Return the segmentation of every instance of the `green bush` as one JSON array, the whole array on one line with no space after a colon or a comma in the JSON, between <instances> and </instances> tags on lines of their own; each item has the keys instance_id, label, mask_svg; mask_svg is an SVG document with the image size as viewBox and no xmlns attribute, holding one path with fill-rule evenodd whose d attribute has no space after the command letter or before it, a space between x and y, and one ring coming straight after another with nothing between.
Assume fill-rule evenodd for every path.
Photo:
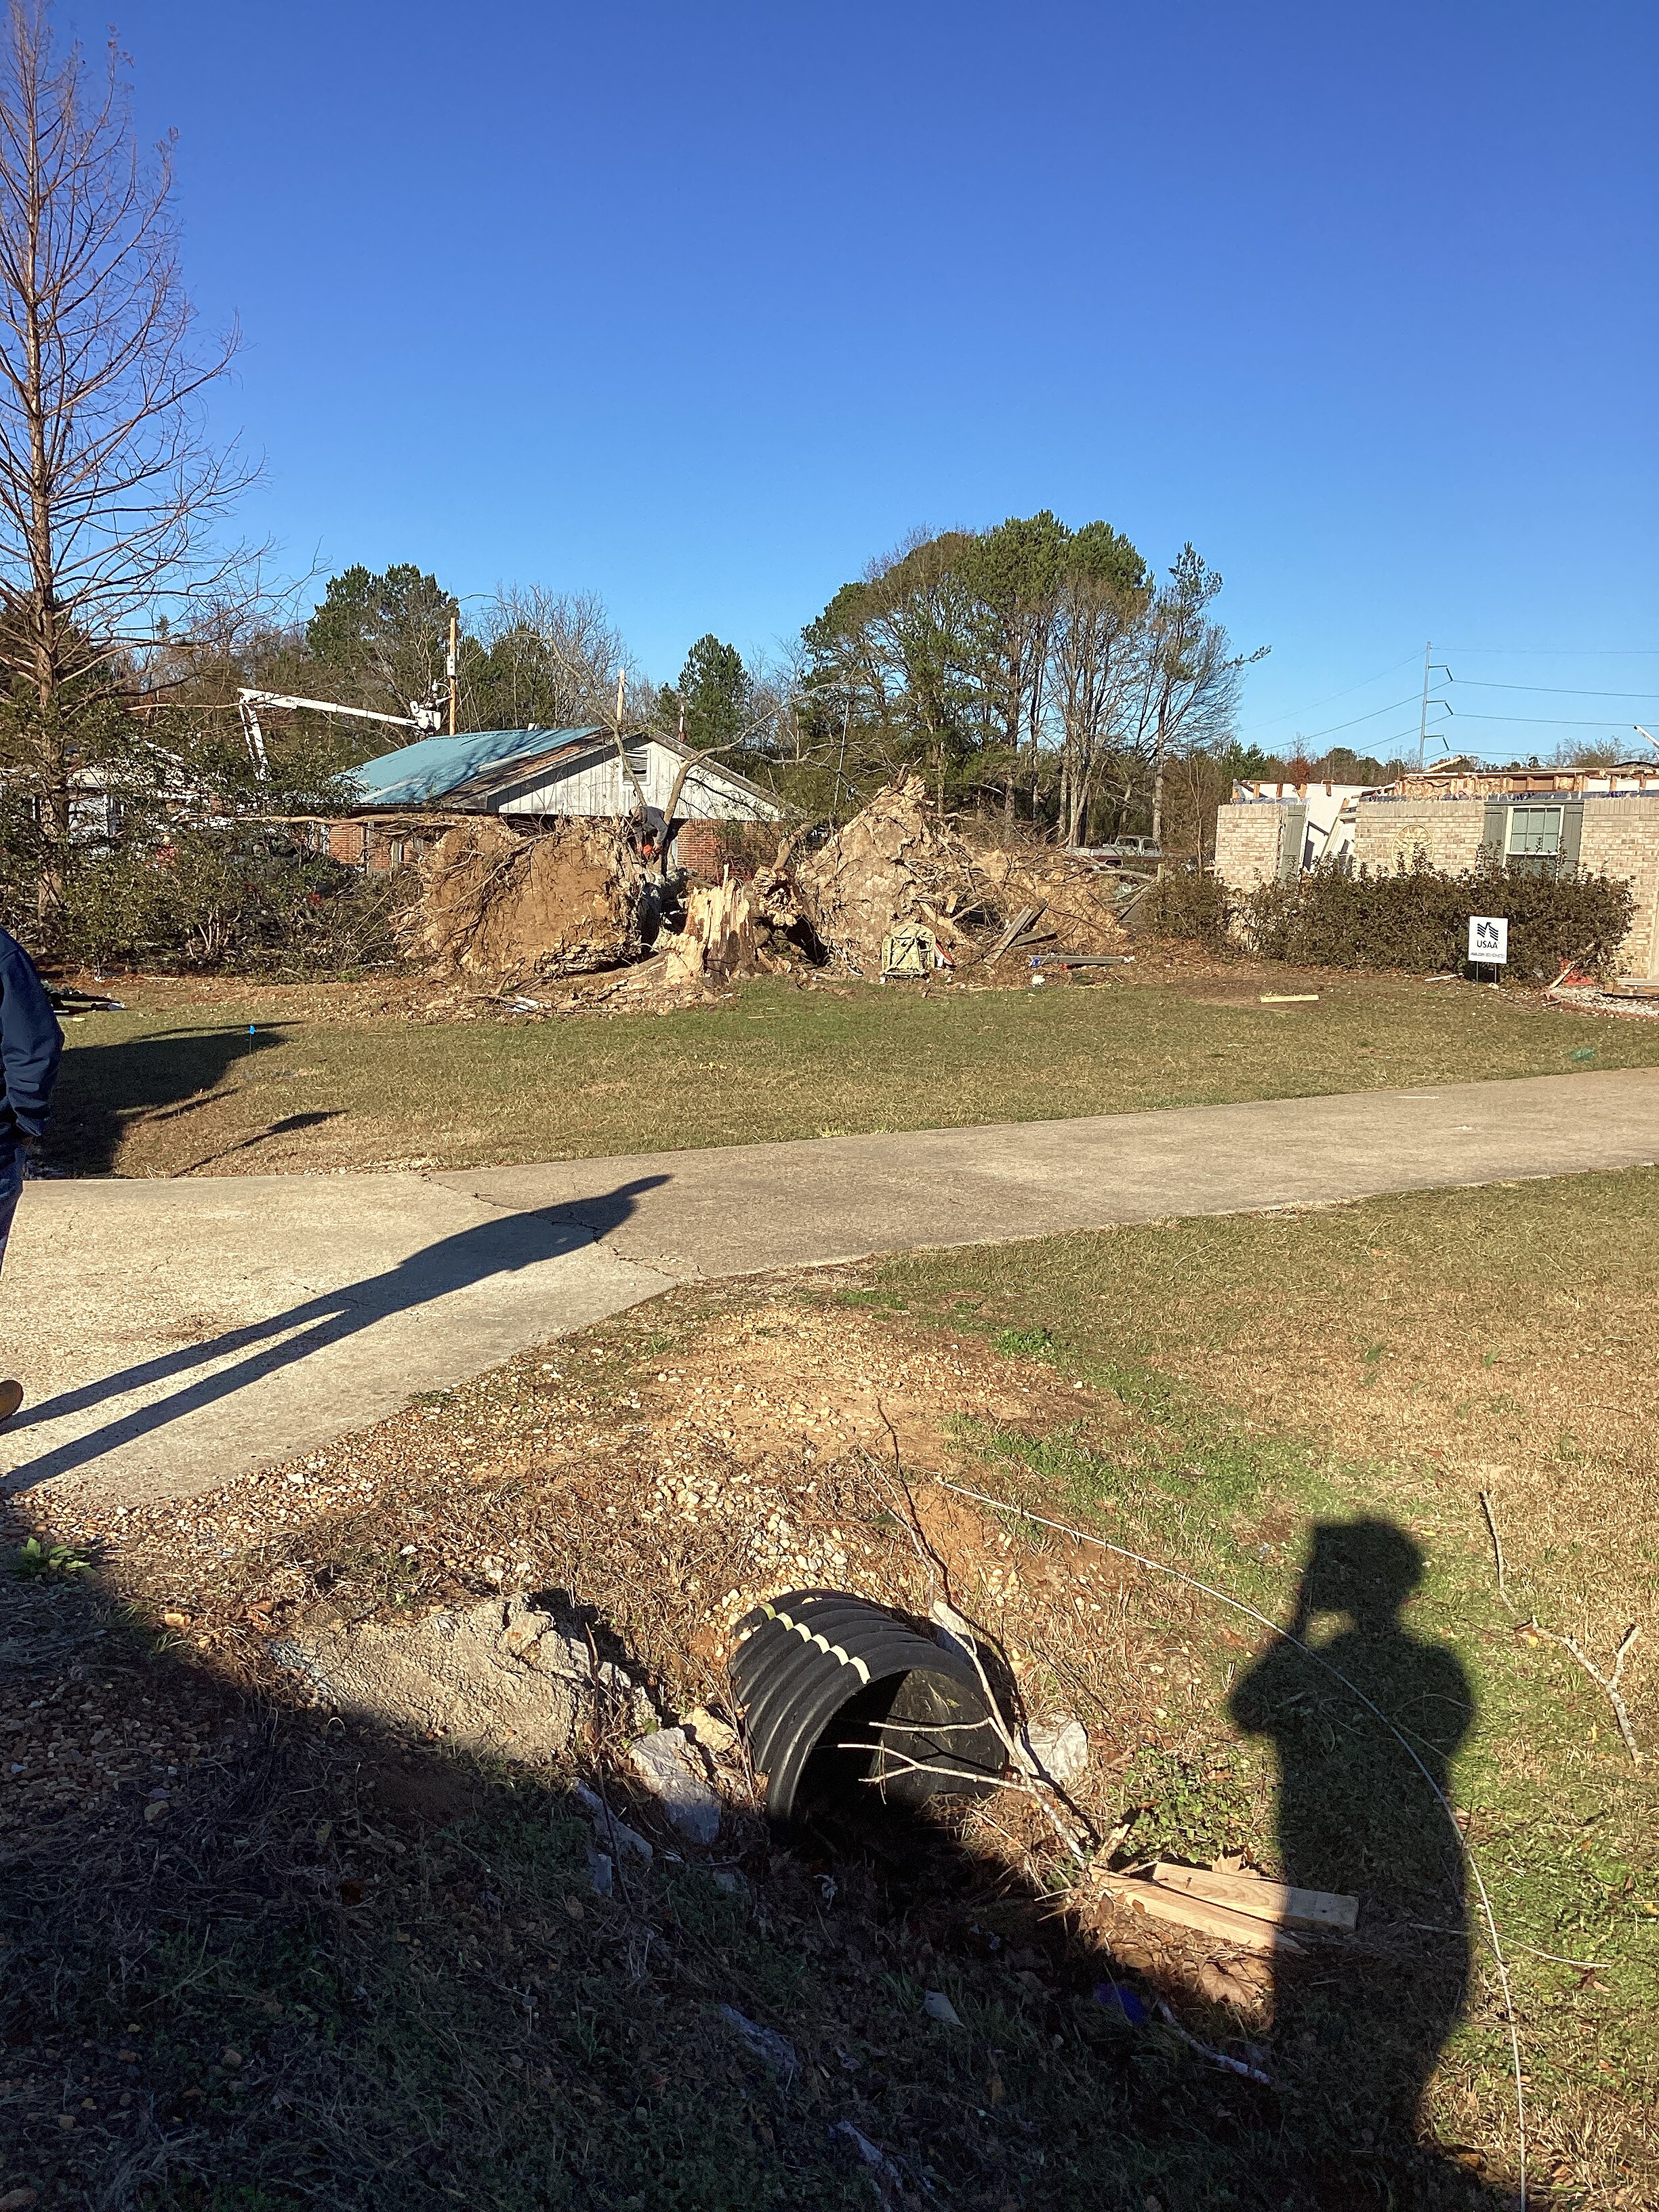
<instances>
[{"instance_id":1,"label":"green bush","mask_svg":"<svg viewBox=\"0 0 1659 2212\"><path fill-rule=\"evenodd\" d=\"M1168 874L1146 891L1139 904L1138 923L1133 915L1130 923L1157 934L1195 940L1217 952L1237 949L1230 933L1231 906L1226 885L1212 874L1182 872Z\"/></svg>"},{"instance_id":2,"label":"green bush","mask_svg":"<svg viewBox=\"0 0 1659 2212\"><path fill-rule=\"evenodd\" d=\"M1630 924L1634 904L1629 887L1619 878L1569 870L1553 874L1535 872L1525 863L1494 860L1459 874L1437 871L1420 856L1394 871L1346 870L1337 862L1322 863L1299 876L1267 883L1233 902L1233 919L1242 939L1261 957L1299 964L1431 973L1467 968L1468 924L1474 914L1509 919L1508 977L1516 981L1553 981L1566 961L1593 973L1609 970Z\"/></svg>"},{"instance_id":3,"label":"green bush","mask_svg":"<svg viewBox=\"0 0 1659 2212\"><path fill-rule=\"evenodd\" d=\"M270 826L177 830L164 842L118 845L76 856L64 882L62 902L41 915L36 869L0 866L0 919L43 957L100 970L137 966L161 970L216 970L300 977L383 964L397 957L389 920L408 895L392 878L368 878Z\"/></svg>"}]
</instances>

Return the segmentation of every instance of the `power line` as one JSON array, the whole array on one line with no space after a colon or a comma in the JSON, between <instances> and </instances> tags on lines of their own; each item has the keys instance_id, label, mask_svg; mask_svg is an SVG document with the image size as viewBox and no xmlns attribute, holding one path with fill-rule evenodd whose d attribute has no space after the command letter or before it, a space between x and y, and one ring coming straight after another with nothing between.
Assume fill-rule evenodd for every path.
<instances>
[{"instance_id":1,"label":"power line","mask_svg":"<svg viewBox=\"0 0 1659 2212\"><path fill-rule=\"evenodd\" d=\"M1548 726L1588 727L1609 730L1625 726L1611 717L1595 719L1573 718L1558 718L1479 714L1449 708L1459 720L1479 720Z\"/></svg>"},{"instance_id":2,"label":"power line","mask_svg":"<svg viewBox=\"0 0 1659 2212\"><path fill-rule=\"evenodd\" d=\"M1503 657L1542 656L1560 659L1601 657L1624 658L1659 658L1659 648L1609 648L1566 649L1531 647L1519 648L1470 647L1454 644L1442 648L1468 653Z\"/></svg>"},{"instance_id":3,"label":"power line","mask_svg":"<svg viewBox=\"0 0 1659 2212\"><path fill-rule=\"evenodd\" d=\"M1467 688L1485 688L1583 697L1602 697L1636 702L1651 702L1659 699L1659 694L1640 694L1568 687L1524 685L1480 679L1449 679Z\"/></svg>"},{"instance_id":4,"label":"power line","mask_svg":"<svg viewBox=\"0 0 1659 2212\"><path fill-rule=\"evenodd\" d=\"M1321 737L1330 735L1396 710L1401 707L1413 702L1408 698L1385 706L1340 725L1331 726L1324 730L1310 733L1297 733L1298 742L1306 743Z\"/></svg>"},{"instance_id":5,"label":"power line","mask_svg":"<svg viewBox=\"0 0 1659 2212\"><path fill-rule=\"evenodd\" d=\"M1293 720L1302 714L1317 711L1325 705L1352 695L1352 691L1363 689L1414 661L1413 654L1407 656L1373 676L1328 695L1297 710L1290 710L1252 726L1252 729L1243 733L1246 737L1254 735L1256 731L1269 729L1287 720Z\"/></svg>"}]
</instances>

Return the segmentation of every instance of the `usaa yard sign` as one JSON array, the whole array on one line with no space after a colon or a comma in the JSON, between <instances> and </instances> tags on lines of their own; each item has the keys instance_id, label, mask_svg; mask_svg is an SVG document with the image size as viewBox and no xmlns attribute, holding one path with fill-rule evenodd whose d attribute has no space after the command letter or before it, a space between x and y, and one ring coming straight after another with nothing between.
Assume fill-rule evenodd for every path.
<instances>
[{"instance_id":1,"label":"usaa yard sign","mask_svg":"<svg viewBox=\"0 0 1659 2212\"><path fill-rule=\"evenodd\" d=\"M1506 918L1472 916L1469 921L1468 958L1470 962L1488 964L1507 964L1508 921Z\"/></svg>"}]
</instances>

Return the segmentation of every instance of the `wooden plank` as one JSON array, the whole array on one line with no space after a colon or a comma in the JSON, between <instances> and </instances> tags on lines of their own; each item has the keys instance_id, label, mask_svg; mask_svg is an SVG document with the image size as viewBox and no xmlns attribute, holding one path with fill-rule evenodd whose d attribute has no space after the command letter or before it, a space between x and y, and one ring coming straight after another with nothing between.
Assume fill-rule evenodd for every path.
<instances>
[{"instance_id":1,"label":"wooden plank","mask_svg":"<svg viewBox=\"0 0 1659 2212\"><path fill-rule=\"evenodd\" d=\"M1259 1951L1300 1954L1305 1949L1283 1926L1139 1878L1109 1876L1102 1883L1112 1898L1158 1920L1170 1922L1239 1948Z\"/></svg>"},{"instance_id":2,"label":"wooden plank","mask_svg":"<svg viewBox=\"0 0 1659 2212\"><path fill-rule=\"evenodd\" d=\"M1273 1881L1258 1875L1224 1873L1158 1862L1152 1869L1152 1879L1161 1887L1190 1894L1279 1924L1318 1930L1352 1932L1357 1925L1358 1899L1352 1896L1316 1892Z\"/></svg>"},{"instance_id":3,"label":"wooden plank","mask_svg":"<svg viewBox=\"0 0 1659 2212\"><path fill-rule=\"evenodd\" d=\"M1001 957L1018 938L1032 927L1046 909L1046 904L1023 906L1008 923L985 957L988 964Z\"/></svg>"}]
</instances>

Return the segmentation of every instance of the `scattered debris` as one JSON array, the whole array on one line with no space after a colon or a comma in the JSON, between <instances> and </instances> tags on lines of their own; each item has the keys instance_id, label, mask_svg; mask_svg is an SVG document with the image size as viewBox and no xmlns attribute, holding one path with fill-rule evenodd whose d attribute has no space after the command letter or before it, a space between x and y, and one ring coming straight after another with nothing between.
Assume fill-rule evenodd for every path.
<instances>
[{"instance_id":1,"label":"scattered debris","mask_svg":"<svg viewBox=\"0 0 1659 2212\"><path fill-rule=\"evenodd\" d=\"M1299 1954L1305 1948L1281 1925L1229 1905L1212 1902L1180 1889L1167 1888L1147 1877L1098 1872L1093 1878L1113 1900L1158 1920L1169 1921L1243 1949Z\"/></svg>"},{"instance_id":2,"label":"scattered debris","mask_svg":"<svg viewBox=\"0 0 1659 2212\"><path fill-rule=\"evenodd\" d=\"M1096 1984L1092 1992L1093 2001L1103 2008L1120 2018L1131 2028L1144 2026L1151 2015L1146 2002L1133 1989L1115 1981L1108 1981Z\"/></svg>"},{"instance_id":3,"label":"scattered debris","mask_svg":"<svg viewBox=\"0 0 1659 2212\"><path fill-rule=\"evenodd\" d=\"M850 2121L845 2119L833 2125L830 2132L849 2142L858 2154L862 2162L882 2182L902 2187L904 2177L897 2165Z\"/></svg>"},{"instance_id":4,"label":"scattered debris","mask_svg":"<svg viewBox=\"0 0 1659 2212\"><path fill-rule=\"evenodd\" d=\"M1033 1724L1025 1733L1024 1744L1042 1774L1055 1783L1073 1781L1087 1771L1090 1754L1089 1736L1082 1723L1073 1716L1060 1715Z\"/></svg>"},{"instance_id":5,"label":"scattered debris","mask_svg":"<svg viewBox=\"0 0 1659 2212\"><path fill-rule=\"evenodd\" d=\"M693 1765L696 1755L682 1728L656 1730L630 1745L629 1757L637 1773L661 1803L669 1823L688 1840L704 1846L714 1842L719 1833L721 1814L720 1801Z\"/></svg>"},{"instance_id":6,"label":"scattered debris","mask_svg":"<svg viewBox=\"0 0 1659 2212\"><path fill-rule=\"evenodd\" d=\"M577 1784L572 1794L593 1821L599 1837L611 1853L617 1856L635 1858L647 1865L653 1860L653 1847L647 1838L616 1816L598 1794L585 1784Z\"/></svg>"},{"instance_id":7,"label":"scattered debris","mask_svg":"<svg viewBox=\"0 0 1659 2212\"><path fill-rule=\"evenodd\" d=\"M1287 1005L1318 1003L1320 993L1275 993L1265 992L1259 994L1259 1003L1265 1005Z\"/></svg>"},{"instance_id":8,"label":"scattered debris","mask_svg":"<svg viewBox=\"0 0 1659 2212\"><path fill-rule=\"evenodd\" d=\"M748 2051L787 2081L799 2071L799 2061L793 2043L776 2031L757 2023L733 2007L723 2003L717 2008L718 2016L732 2028Z\"/></svg>"},{"instance_id":9,"label":"scattered debris","mask_svg":"<svg viewBox=\"0 0 1659 2212\"><path fill-rule=\"evenodd\" d=\"M883 979L925 980L933 974L937 961L944 965L934 932L924 923L911 923L898 926L884 939L881 949L880 972Z\"/></svg>"},{"instance_id":10,"label":"scattered debris","mask_svg":"<svg viewBox=\"0 0 1659 2212\"><path fill-rule=\"evenodd\" d=\"M1151 1879L1161 1887L1231 1908L1281 1926L1329 1932L1352 1933L1358 1923L1358 1899L1351 1896L1313 1891L1274 1881L1257 1875L1198 1869L1159 1861L1151 1869Z\"/></svg>"}]
</instances>

